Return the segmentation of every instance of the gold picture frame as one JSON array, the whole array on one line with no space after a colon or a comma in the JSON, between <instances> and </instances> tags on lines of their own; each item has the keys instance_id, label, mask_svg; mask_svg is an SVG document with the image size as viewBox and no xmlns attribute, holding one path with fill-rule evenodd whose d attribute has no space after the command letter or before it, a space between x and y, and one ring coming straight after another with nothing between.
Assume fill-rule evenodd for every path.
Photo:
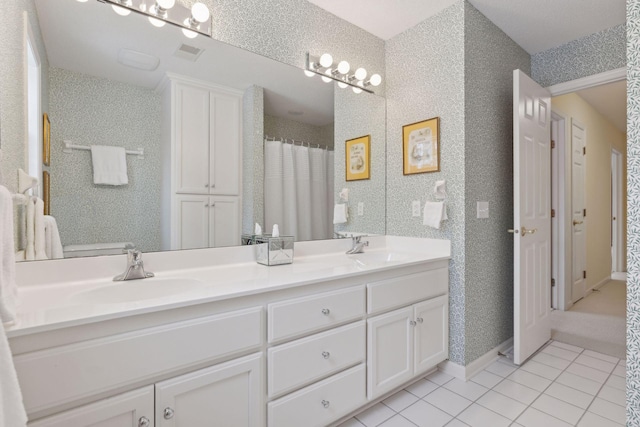
<instances>
[{"instance_id":1,"label":"gold picture frame","mask_svg":"<svg viewBox=\"0 0 640 427\"><path fill-rule=\"evenodd\" d=\"M440 171L440 118L437 117L403 126L403 174L406 175L424 173L436 172Z\"/></svg>"},{"instance_id":2,"label":"gold picture frame","mask_svg":"<svg viewBox=\"0 0 640 427\"><path fill-rule=\"evenodd\" d=\"M43 164L46 166L50 166L50 121L47 113L44 113L43 118Z\"/></svg>"},{"instance_id":3,"label":"gold picture frame","mask_svg":"<svg viewBox=\"0 0 640 427\"><path fill-rule=\"evenodd\" d=\"M346 177L346 181L366 180L370 179L370 135L367 135L346 141L345 145Z\"/></svg>"},{"instance_id":4,"label":"gold picture frame","mask_svg":"<svg viewBox=\"0 0 640 427\"><path fill-rule=\"evenodd\" d=\"M48 171L43 171L43 193L44 211L44 215L50 215L50 175Z\"/></svg>"}]
</instances>

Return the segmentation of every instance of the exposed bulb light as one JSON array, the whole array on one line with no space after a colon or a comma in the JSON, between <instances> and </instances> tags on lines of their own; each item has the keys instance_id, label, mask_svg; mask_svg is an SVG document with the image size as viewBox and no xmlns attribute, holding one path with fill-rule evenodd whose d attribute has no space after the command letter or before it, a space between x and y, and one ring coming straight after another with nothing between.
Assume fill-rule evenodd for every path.
<instances>
[{"instance_id":1,"label":"exposed bulb light","mask_svg":"<svg viewBox=\"0 0 640 427\"><path fill-rule=\"evenodd\" d=\"M308 77L313 77L317 74L313 72L308 70L304 70L304 74Z\"/></svg>"},{"instance_id":2,"label":"exposed bulb light","mask_svg":"<svg viewBox=\"0 0 640 427\"><path fill-rule=\"evenodd\" d=\"M358 68L355 72L355 76L357 80L363 81L366 77L367 76L367 72L366 69L362 68Z\"/></svg>"},{"instance_id":3,"label":"exposed bulb light","mask_svg":"<svg viewBox=\"0 0 640 427\"><path fill-rule=\"evenodd\" d=\"M182 30L183 35L188 38L191 39L193 39L197 37L198 33L194 31L184 28Z\"/></svg>"},{"instance_id":4,"label":"exposed bulb light","mask_svg":"<svg viewBox=\"0 0 640 427\"><path fill-rule=\"evenodd\" d=\"M131 12L131 10L125 8L120 6L114 5L112 5L112 10L113 8L114 12L121 16L128 16Z\"/></svg>"},{"instance_id":5,"label":"exposed bulb light","mask_svg":"<svg viewBox=\"0 0 640 427\"><path fill-rule=\"evenodd\" d=\"M362 93L362 89L356 87L352 87L353 92L357 94L358 94Z\"/></svg>"},{"instance_id":6,"label":"exposed bulb light","mask_svg":"<svg viewBox=\"0 0 640 427\"><path fill-rule=\"evenodd\" d=\"M342 89L344 89L348 87L348 84L347 84L343 82L338 82L338 86Z\"/></svg>"},{"instance_id":7,"label":"exposed bulb light","mask_svg":"<svg viewBox=\"0 0 640 427\"><path fill-rule=\"evenodd\" d=\"M174 7L175 5L175 0L156 0L156 5L163 9L168 10Z\"/></svg>"},{"instance_id":8,"label":"exposed bulb light","mask_svg":"<svg viewBox=\"0 0 640 427\"><path fill-rule=\"evenodd\" d=\"M343 75L348 73L350 70L350 64L346 61L341 61L338 65L338 72Z\"/></svg>"},{"instance_id":9,"label":"exposed bulb light","mask_svg":"<svg viewBox=\"0 0 640 427\"><path fill-rule=\"evenodd\" d=\"M320 65L325 68L330 68L333 63L333 58L330 54L326 53L320 57Z\"/></svg>"},{"instance_id":10,"label":"exposed bulb light","mask_svg":"<svg viewBox=\"0 0 640 427\"><path fill-rule=\"evenodd\" d=\"M378 74L373 74L370 79L369 82L371 85L376 87L380 85L382 81L382 79L380 75Z\"/></svg>"},{"instance_id":11,"label":"exposed bulb light","mask_svg":"<svg viewBox=\"0 0 640 427\"><path fill-rule=\"evenodd\" d=\"M164 26L165 25L165 21L156 18L150 17L148 17L149 22L154 26L160 28Z\"/></svg>"},{"instance_id":12,"label":"exposed bulb light","mask_svg":"<svg viewBox=\"0 0 640 427\"><path fill-rule=\"evenodd\" d=\"M210 12L206 5L200 2L193 4L191 9L192 19L197 22L202 23L206 22L210 17Z\"/></svg>"},{"instance_id":13,"label":"exposed bulb light","mask_svg":"<svg viewBox=\"0 0 640 427\"><path fill-rule=\"evenodd\" d=\"M329 77L322 76L322 81L326 83L330 83L333 79ZM330 76L332 75L331 70L332 69L327 69L325 72L326 75Z\"/></svg>"},{"instance_id":14,"label":"exposed bulb light","mask_svg":"<svg viewBox=\"0 0 640 427\"><path fill-rule=\"evenodd\" d=\"M89 0L76 0L79 2L84 3L88 1Z\"/></svg>"},{"instance_id":15,"label":"exposed bulb light","mask_svg":"<svg viewBox=\"0 0 640 427\"><path fill-rule=\"evenodd\" d=\"M163 19L166 19L168 15L168 10L175 6L175 0L156 0L155 4L149 9L149 13ZM157 25L152 23L153 25L158 26Z\"/></svg>"}]
</instances>

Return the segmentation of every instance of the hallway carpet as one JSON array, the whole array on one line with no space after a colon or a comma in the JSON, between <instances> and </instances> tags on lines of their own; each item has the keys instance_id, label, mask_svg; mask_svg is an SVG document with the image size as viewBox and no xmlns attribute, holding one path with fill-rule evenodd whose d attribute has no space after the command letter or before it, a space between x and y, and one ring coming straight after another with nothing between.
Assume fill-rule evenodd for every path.
<instances>
[{"instance_id":1,"label":"hallway carpet","mask_svg":"<svg viewBox=\"0 0 640 427\"><path fill-rule=\"evenodd\" d=\"M626 357L626 282L622 281L612 280L599 289L578 302L568 311L555 310L551 313L552 329L552 339L623 359Z\"/></svg>"}]
</instances>

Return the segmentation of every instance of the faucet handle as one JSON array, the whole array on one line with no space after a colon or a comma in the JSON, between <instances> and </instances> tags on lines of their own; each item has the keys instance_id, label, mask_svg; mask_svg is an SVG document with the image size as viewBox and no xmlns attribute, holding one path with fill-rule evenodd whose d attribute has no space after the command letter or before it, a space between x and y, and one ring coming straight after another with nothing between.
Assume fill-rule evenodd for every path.
<instances>
[{"instance_id":1,"label":"faucet handle","mask_svg":"<svg viewBox=\"0 0 640 427\"><path fill-rule=\"evenodd\" d=\"M362 236L353 236L352 234L352 238L353 244L359 244L361 241Z\"/></svg>"}]
</instances>

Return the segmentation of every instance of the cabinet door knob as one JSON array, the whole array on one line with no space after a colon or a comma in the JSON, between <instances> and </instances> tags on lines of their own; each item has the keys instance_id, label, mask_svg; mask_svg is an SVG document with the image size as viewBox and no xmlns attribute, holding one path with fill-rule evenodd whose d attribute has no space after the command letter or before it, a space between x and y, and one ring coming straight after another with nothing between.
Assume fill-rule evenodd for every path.
<instances>
[{"instance_id":1,"label":"cabinet door knob","mask_svg":"<svg viewBox=\"0 0 640 427\"><path fill-rule=\"evenodd\" d=\"M322 353L322 357L325 359L329 359L330 357L330 353L326 351L323 351Z\"/></svg>"},{"instance_id":2,"label":"cabinet door knob","mask_svg":"<svg viewBox=\"0 0 640 427\"><path fill-rule=\"evenodd\" d=\"M326 308L323 308L325 309L321 309L323 310L321 311L323 315L328 316L330 313L330 309Z\"/></svg>"},{"instance_id":3,"label":"cabinet door knob","mask_svg":"<svg viewBox=\"0 0 640 427\"><path fill-rule=\"evenodd\" d=\"M168 420L174 417L174 411L172 408L168 407L164 409L163 414L164 418Z\"/></svg>"},{"instance_id":4,"label":"cabinet door knob","mask_svg":"<svg viewBox=\"0 0 640 427\"><path fill-rule=\"evenodd\" d=\"M207 184L209 183L205 184L205 188L209 188L209 184Z\"/></svg>"},{"instance_id":5,"label":"cabinet door knob","mask_svg":"<svg viewBox=\"0 0 640 427\"><path fill-rule=\"evenodd\" d=\"M409 324L412 326L416 326L417 325L416 321L410 320Z\"/></svg>"},{"instance_id":6,"label":"cabinet door knob","mask_svg":"<svg viewBox=\"0 0 640 427\"><path fill-rule=\"evenodd\" d=\"M212 204L211 202L211 207L215 207L215 202L213 202Z\"/></svg>"},{"instance_id":7,"label":"cabinet door knob","mask_svg":"<svg viewBox=\"0 0 640 427\"><path fill-rule=\"evenodd\" d=\"M142 416L144 417L139 418L139 420L138 427L150 427L150 420L146 417Z\"/></svg>"},{"instance_id":8,"label":"cabinet door knob","mask_svg":"<svg viewBox=\"0 0 640 427\"><path fill-rule=\"evenodd\" d=\"M208 208L209 206L209 204L205 204L205 208Z\"/></svg>"},{"instance_id":9,"label":"cabinet door knob","mask_svg":"<svg viewBox=\"0 0 640 427\"><path fill-rule=\"evenodd\" d=\"M424 320L422 319L424 318L419 317L416 319L418 323L422 324Z\"/></svg>"},{"instance_id":10,"label":"cabinet door knob","mask_svg":"<svg viewBox=\"0 0 640 427\"><path fill-rule=\"evenodd\" d=\"M325 400L322 400L322 404L325 409L330 407L330 402Z\"/></svg>"}]
</instances>

